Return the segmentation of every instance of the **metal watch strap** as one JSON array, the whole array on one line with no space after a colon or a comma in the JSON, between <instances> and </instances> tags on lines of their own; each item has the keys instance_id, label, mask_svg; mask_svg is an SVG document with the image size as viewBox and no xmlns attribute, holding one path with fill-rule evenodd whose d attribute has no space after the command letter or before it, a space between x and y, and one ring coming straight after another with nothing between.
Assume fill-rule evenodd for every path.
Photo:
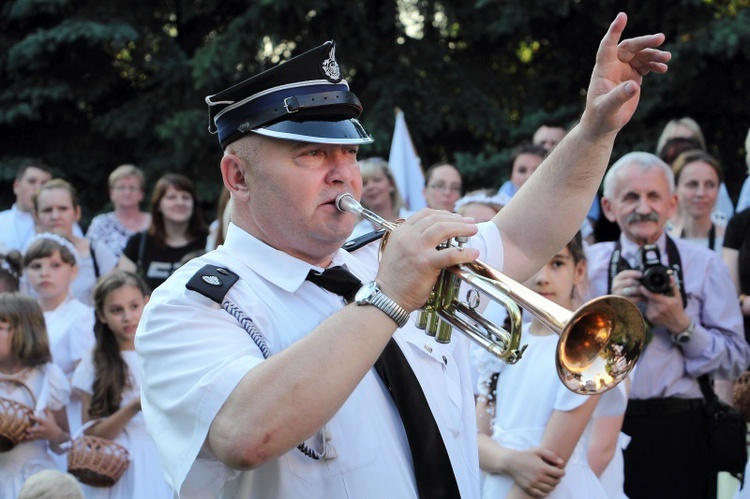
<instances>
[{"instance_id":1,"label":"metal watch strap","mask_svg":"<svg viewBox=\"0 0 750 499\"><path fill-rule=\"evenodd\" d=\"M675 335L672 335L672 340L674 344L679 345L684 344L690 341L693 332L695 328L695 321L691 320L689 325L687 329Z\"/></svg>"},{"instance_id":2,"label":"metal watch strap","mask_svg":"<svg viewBox=\"0 0 750 499\"><path fill-rule=\"evenodd\" d=\"M382 311L392 319L395 321L399 328L403 327L407 323L409 315L400 305L386 295L380 290L367 302Z\"/></svg>"}]
</instances>

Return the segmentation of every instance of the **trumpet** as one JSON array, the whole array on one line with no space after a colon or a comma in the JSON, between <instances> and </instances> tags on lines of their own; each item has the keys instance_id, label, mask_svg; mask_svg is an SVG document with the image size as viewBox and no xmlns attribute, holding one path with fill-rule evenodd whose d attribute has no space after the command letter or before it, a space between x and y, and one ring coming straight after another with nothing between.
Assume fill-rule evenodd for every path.
<instances>
[{"instance_id":1,"label":"trumpet","mask_svg":"<svg viewBox=\"0 0 750 499\"><path fill-rule=\"evenodd\" d=\"M525 287L479 260L469 263L456 265L442 270L425 305L417 312L416 325L441 343L449 342L454 328L463 333L487 351L511 365L521 359L526 346L521 346L521 306L559 336L555 360L557 373L564 386L579 394L592 395L605 392L626 378L635 365L645 344L645 322L637 306L625 298L609 295L593 299L572 312ZM386 232L379 251L384 251L388 235L399 223L388 221L363 207L350 193L337 196L336 205L339 210L361 216ZM506 308L509 320L508 330L496 325L476 310L481 302L480 292ZM442 243L438 248L460 247L468 241L461 237ZM464 302L459 297L461 283L470 285Z\"/></svg>"}]
</instances>

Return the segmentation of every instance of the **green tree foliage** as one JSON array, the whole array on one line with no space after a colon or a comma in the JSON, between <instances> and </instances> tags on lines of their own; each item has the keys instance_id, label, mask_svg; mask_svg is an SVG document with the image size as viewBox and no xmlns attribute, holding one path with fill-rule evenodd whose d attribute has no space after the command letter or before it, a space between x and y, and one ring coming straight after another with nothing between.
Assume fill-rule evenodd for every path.
<instances>
[{"instance_id":1,"label":"green tree foliage","mask_svg":"<svg viewBox=\"0 0 750 499\"><path fill-rule=\"evenodd\" d=\"M454 161L465 175L467 187L498 186L507 176L509 149L529 137L541 122L575 123L580 114L598 42L619 9L630 15L626 36L663 31L674 56L669 75L646 77L640 109L618 138L613 159L632 149L653 150L662 127L670 119L692 115L703 127L707 141L726 167L729 189L735 196L744 177L743 142L750 123L750 103L744 96L750 36L749 0L680 0L675 2L518 0L400 0L379 2L328 0L256 0L251 2L206 0L146 0L139 2L72 0L0 0L0 110L2 207L11 203L10 183L16 167L28 158L41 158L78 186L89 217L107 206L106 177L116 165L127 162L144 167L151 181L166 171L181 171L197 181L202 199L211 205L221 189L217 165L221 154L216 138L208 134L205 97L329 39L337 40L339 58L350 84L365 105L364 123L377 140L361 154L387 156L397 106L404 110L414 142L425 167L439 160Z\"/></svg>"}]
</instances>

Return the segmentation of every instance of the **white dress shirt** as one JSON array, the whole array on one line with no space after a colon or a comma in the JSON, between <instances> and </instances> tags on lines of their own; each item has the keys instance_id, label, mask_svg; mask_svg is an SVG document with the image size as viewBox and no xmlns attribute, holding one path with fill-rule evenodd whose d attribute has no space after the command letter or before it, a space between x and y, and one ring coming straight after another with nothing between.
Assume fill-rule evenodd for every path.
<instances>
[{"instance_id":1,"label":"white dress shirt","mask_svg":"<svg viewBox=\"0 0 750 499\"><path fill-rule=\"evenodd\" d=\"M183 498L221 497L326 498L409 498L417 495L408 443L395 404L372 368L327 425L337 457L316 462L294 449L255 470L244 472L230 469L202 449L210 426L222 405L246 373L264 360L260 351L236 319L211 300L185 288L185 283L206 263L227 267L241 277L226 295L250 317L274 354L299 340L344 305L342 298L304 280L313 266L274 249L230 223L224 246L184 265L154 292L145 310L135 340L143 371L143 411L149 431L158 445L168 480ZM475 414L468 355L468 339L456 332L449 344L439 345L410 321L393 335L419 380L441 432L463 498L479 497L479 476ZM375 278L378 265L376 242L353 253L338 250L331 265L344 265L364 282ZM471 240L491 266L500 267L503 260L502 241L494 224L480 224L480 234ZM309 447L320 450L318 434L306 442ZM365 324L359 334L368 334Z\"/></svg>"},{"instance_id":2,"label":"white dress shirt","mask_svg":"<svg viewBox=\"0 0 750 499\"><path fill-rule=\"evenodd\" d=\"M17 204L13 204L10 209L0 212L0 246L0 250L7 252L14 249L23 252L31 238L35 235L35 223L31 213L22 211L18 208Z\"/></svg>"}]
</instances>

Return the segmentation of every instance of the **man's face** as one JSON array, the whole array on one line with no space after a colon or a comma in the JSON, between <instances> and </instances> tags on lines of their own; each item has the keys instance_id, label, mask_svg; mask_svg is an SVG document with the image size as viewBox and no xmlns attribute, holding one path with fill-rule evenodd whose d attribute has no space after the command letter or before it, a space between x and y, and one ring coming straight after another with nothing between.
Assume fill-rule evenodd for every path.
<instances>
[{"instance_id":1,"label":"man's face","mask_svg":"<svg viewBox=\"0 0 750 499\"><path fill-rule=\"evenodd\" d=\"M533 137L533 144L544 147L547 151L551 151L562 139L566 133L564 129L560 127L555 127L541 126L535 133Z\"/></svg>"},{"instance_id":2,"label":"man's face","mask_svg":"<svg viewBox=\"0 0 750 499\"><path fill-rule=\"evenodd\" d=\"M40 186L51 179L51 175L44 170L34 167L28 167L21 178L16 180L13 187L14 193L16 197L16 202L20 210L24 212L33 212L33 196Z\"/></svg>"},{"instance_id":3,"label":"man's face","mask_svg":"<svg viewBox=\"0 0 750 499\"><path fill-rule=\"evenodd\" d=\"M352 232L356 219L355 214L339 212L335 204L336 197L344 193L350 193L359 200L362 192L362 181L357 160L359 146L319 144L273 139L265 137L254 136L244 140L256 141L257 147L253 149L240 149L237 155L247 163L249 198L247 206L234 209L245 212L241 221L243 228L272 247L314 264L318 265L332 255L346 240Z\"/></svg>"},{"instance_id":4,"label":"man's face","mask_svg":"<svg viewBox=\"0 0 750 499\"><path fill-rule=\"evenodd\" d=\"M624 234L631 240L641 245L655 242L663 232L666 223L674 213L677 201L675 194L670 194L670 185L664 172L655 166L643 172L637 164L628 164L617 173L615 189L612 198L602 197L602 206L606 217L611 221L617 223Z\"/></svg>"}]
</instances>

